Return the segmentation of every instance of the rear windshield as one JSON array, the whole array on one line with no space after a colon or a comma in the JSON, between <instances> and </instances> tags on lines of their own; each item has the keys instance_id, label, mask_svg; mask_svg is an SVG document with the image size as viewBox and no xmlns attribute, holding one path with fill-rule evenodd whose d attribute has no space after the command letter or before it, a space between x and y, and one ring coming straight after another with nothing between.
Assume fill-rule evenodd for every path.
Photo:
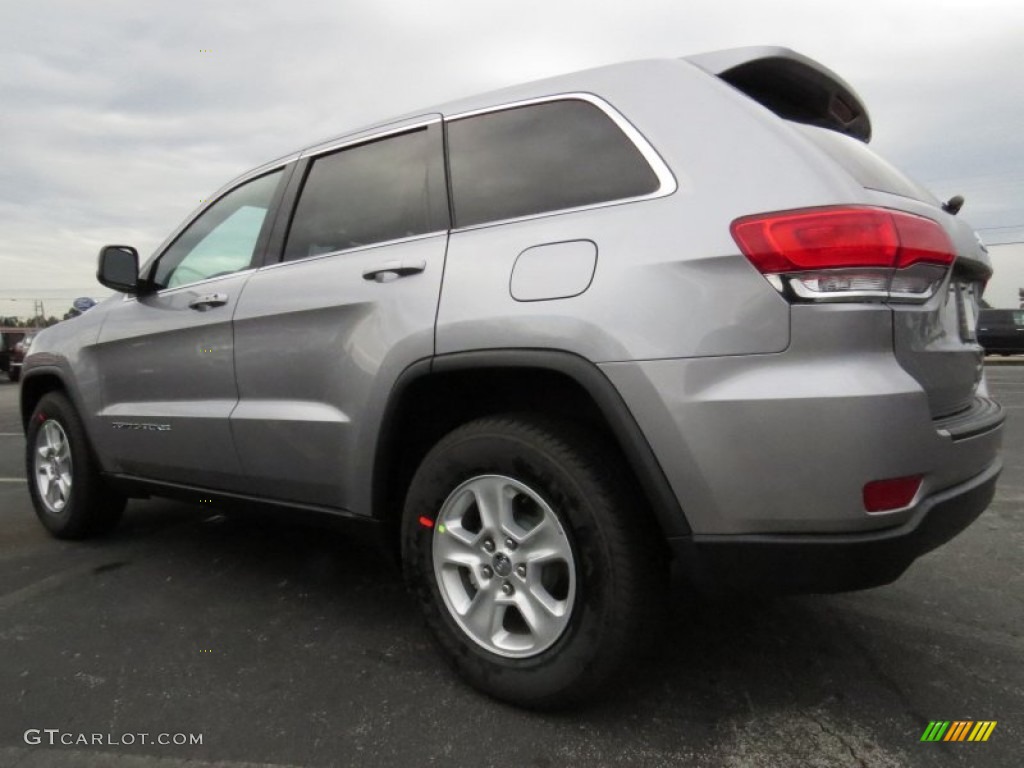
<instances>
[{"instance_id":1,"label":"rear windshield","mask_svg":"<svg viewBox=\"0 0 1024 768\"><path fill-rule=\"evenodd\" d=\"M832 130L803 124L790 123L799 131L846 170L856 181L866 188L910 198L936 205L940 202L926 189L908 177L874 152L863 142Z\"/></svg>"}]
</instances>

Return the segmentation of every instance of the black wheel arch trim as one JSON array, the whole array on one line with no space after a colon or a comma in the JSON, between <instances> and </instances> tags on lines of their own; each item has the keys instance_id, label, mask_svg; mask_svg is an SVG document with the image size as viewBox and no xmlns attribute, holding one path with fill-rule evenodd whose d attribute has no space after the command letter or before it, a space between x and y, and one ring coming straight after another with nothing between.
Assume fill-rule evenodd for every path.
<instances>
[{"instance_id":1,"label":"black wheel arch trim","mask_svg":"<svg viewBox=\"0 0 1024 768\"><path fill-rule=\"evenodd\" d=\"M79 416L88 446L98 466L102 468L104 464L102 455L95 448L96 444L92 430L93 426L87 410L79 396L78 389L73 383L74 377L72 372L58 364L48 362L43 364L37 364L23 372L19 397L19 415L22 419L23 431L27 434L29 424L34 408L24 411L24 398L30 387L30 382L34 379L45 376L55 379L60 383L60 390L69 400ZM45 397L45 392L38 399ZM50 388L46 392L54 390Z\"/></svg>"},{"instance_id":2,"label":"black wheel arch trim","mask_svg":"<svg viewBox=\"0 0 1024 768\"><path fill-rule=\"evenodd\" d=\"M70 373L60 366L55 364L36 365L22 369L21 386L19 393L19 414L21 418L23 430L27 433L28 422L31 417L34 407L28 410L24 409L26 394L31 388L28 383L43 376L55 379L60 383L60 389L68 398L79 413L83 414L82 405L78 396L76 387L69 385ZM90 440L87 426L83 417L83 425Z\"/></svg>"},{"instance_id":3,"label":"black wheel arch trim","mask_svg":"<svg viewBox=\"0 0 1024 768\"><path fill-rule=\"evenodd\" d=\"M593 400L622 451L631 470L649 501L662 533L667 537L689 536L691 529L684 512L653 450L618 390L596 364L571 352L545 349L489 349L444 354L414 362L400 374L391 391L381 424L374 460L373 501L374 515L386 514L377 503L383 493L382 460L397 437L392 434L403 392L416 381L435 374L499 368L538 369L562 374L584 389Z\"/></svg>"}]
</instances>

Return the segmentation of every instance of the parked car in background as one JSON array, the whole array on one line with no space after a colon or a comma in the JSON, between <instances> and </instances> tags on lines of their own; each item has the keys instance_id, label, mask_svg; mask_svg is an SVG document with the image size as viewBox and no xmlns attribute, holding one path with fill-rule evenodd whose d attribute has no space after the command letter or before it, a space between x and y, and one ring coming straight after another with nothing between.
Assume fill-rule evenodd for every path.
<instances>
[{"instance_id":1,"label":"parked car in background","mask_svg":"<svg viewBox=\"0 0 1024 768\"><path fill-rule=\"evenodd\" d=\"M10 355L16 341L11 334L3 331L0 335L0 373L7 374L9 370Z\"/></svg>"},{"instance_id":2,"label":"parked car in background","mask_svg":"<svg viewBox=\"0 0 1024 768\"><path fill-rule=\"evenodd\" d=\"M25 334L20 340L15 343L10 353L8 365L8 376L13 383L19 381L21 374L24 360L30 349L36 335L35 331Z\"/></svg>"},{"instance_id":3,"label":"parked car in background","mask_svg":"<svg viewBox=\"0 0 1024 768\"><path fill-rule=\"evenodd\" d=\"M20 395L29 488L39 519L54 536L79 539L115 526L128 496L158 494L323 515L376 528L396 551L441 654L473 685L501 699L539 708L579 701L638 658L665 597L670 563L701 584L748 591L835 592L884 584L971 523L989 505L1000 469L1003 409L988 396L974 321L991 262L972 229L955 211L871 152L869 114L851 87L819 63L783 48L757 48L604 67L469 98L304 148L235 179L186 220L141 268L136 249L115 244L100 251L98 279L123 294L39 334L27 359Z\"/></svg>"},{"instance_id":4,"label":"parked car in background","mask_svg":"<svg viewBox=\"0 0 1024 768\"><path fill-rule=\"evenodd\" d=\"M1011 355L1024 354L1024 309L980 309L977 331L978 340L987 354L1007 356Z\"/></svg>"}]
</instances>

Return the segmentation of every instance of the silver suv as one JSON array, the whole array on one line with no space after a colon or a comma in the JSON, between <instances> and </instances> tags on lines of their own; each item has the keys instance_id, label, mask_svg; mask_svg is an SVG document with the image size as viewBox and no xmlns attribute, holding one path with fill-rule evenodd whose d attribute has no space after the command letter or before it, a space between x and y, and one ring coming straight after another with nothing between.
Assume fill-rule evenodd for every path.
<instances>
[{"instance_id":1,"label":"silver suv","mask_svg":"<svg viewBox=\"0 0 1024 768\"><path fill-rule=\"evenodd\" d=\"M21 396L31 494L41 522L58 538L81 538L115 525L128 497L156 494L317 513L374 527L401 553L406 576L442 652L468 681L493 696L532 707L555 706L584 698L634 654L665 593L670 565L706 587L804 592L856 589L893 581L920 555L949 539L975 519L991 500L1000 464L1003 411L987 394L975 325L981 292L992 271L985 250L952 201L944 204L871 152L869 115L852 89L825 67L785 48L755 48L605 67L471 98L331 140L264 165L227 185L179 227L141 268L134 248L108 245L99 254L98 280L122 294L39 335L25 364Z\"/></svg>"}]
</instances>

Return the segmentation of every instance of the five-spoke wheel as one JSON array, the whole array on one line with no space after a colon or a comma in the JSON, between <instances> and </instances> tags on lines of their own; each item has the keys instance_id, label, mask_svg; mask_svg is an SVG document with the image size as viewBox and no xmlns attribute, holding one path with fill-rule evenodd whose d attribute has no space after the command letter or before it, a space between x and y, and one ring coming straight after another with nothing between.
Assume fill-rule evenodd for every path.
<instances>
[{"instance_id":1,"label":"five-spoke wheel","mask_svg":"<svg viewBox=\"0 0 1024 768\"><path fill-rule=\"evenodd\" d=\"M70 498L72 482L72 460L68 438L64 430L58 422L48 418L37 432L35 444L35 468L34 475L40 497L47 510L52 513L59 514L65 509Z\"/></svg>"},{"instance_id":2,"label":"five-spoke wheel","mask_svg":"<svg viewBox=\"0 0 1024 768\"><path fill-rule=\"evenodd\" d=\"M38 402L28 423L26 449L26 472L29 479L29 488L37 516L46 528L57 538L77 539L105 532L117 524L125 506L125 497L111 489L104 480L95 461L80 418L73 405L63 393L54 390L43 396Z\"/></svg>"},{"instance_id":3,"label":"five-spoke wheel","mask_svg":"<svg viewBox=\"0 0 1024 768\"><path fill-rule=\"evenodd\" d=\"M572 611L576 588L576 568L572 547L560 520L538 493L519 480L497 475L485 475L469 479L452 492L437 516L433 537L434 571L444 602L461 628L482 647L504 657L524 657L537 654L550 647L564 633Z\"/></svg>"},{"instance_id":4,"label":"five-spoke wheel","mask_svg":"<svg viewBox=\"0 0 1024 768\"><path fill-rule=\"evenodd\" d=\"M453 430L428 452L411 481L404 510L402 544L406 578L446 659L475 687L497 698L532 707L555 707L579 701L604 682L628 659L640 654L648 620L659 595L663 595L663 563L651 528L649 512L631 488L607 439L578 425L537 416L484 417Z\"/></svg>"}]
</instances>

